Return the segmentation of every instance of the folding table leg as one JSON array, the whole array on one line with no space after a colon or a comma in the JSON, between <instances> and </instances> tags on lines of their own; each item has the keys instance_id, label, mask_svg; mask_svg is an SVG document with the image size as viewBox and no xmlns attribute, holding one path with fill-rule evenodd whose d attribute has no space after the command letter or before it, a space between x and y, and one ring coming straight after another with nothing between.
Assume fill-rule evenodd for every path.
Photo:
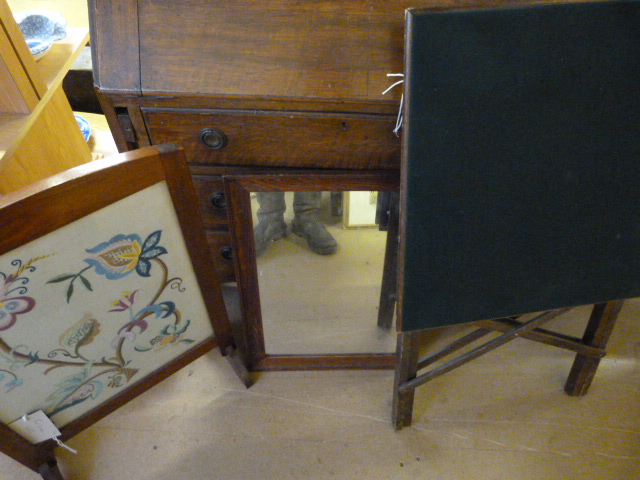
<instances>
[{"instance_id":1,"label":"folding table leg","mask_svg":"<svg viewBox=\"0 0 640 480\"><path fill-rule=\"evenodd\" d=\"M415 388L400 394L399 388L403 383L416 377L419 354L419 340L420 336L419 332L406 332L404 333L398 333L397 341L396 366L394 380L393 402L392 409L392 421L396 430L400 430L405 426L411 426Z\"/></svg>"},{"instance_id":2,"label":"folding table leg","mask_svg":"<svg viewBox=\"0 0 640 480\"><path fill-rule=\"evenodd\" d=\"M417 376L417 371L439 359L462 348L471 342L480 338L490 331L483 328L469 334L429 357L424 361L419 361L419 331L399 333L397 344L392 420L396 429L411 425L414 394L416 388L510 341L533 330L539 326L566 312L568 308L545 312L497 337L429 371Z\"/></svg>"},{"instance_id":3,"label":"folding table leg","mask_svg":"<svg viewBox=\"0 0 640 480\"><path fill-rule=\"evenodd\" d=\"M41 476L43 480L64 480L64 479L57 465L56 460L47 462L40 466L38 472Z\"/></svg>"},{"instance_id":4,"label":"folding table leg","mask_svg":"<svg viewBox=\"0 0 640 480\"><path fill-rule=\"evenodd\" d=\"M624 301L614 301L594 305L591 316L587 325L582 341L584 344L600 348L605 348L612 332L618 315L623 305ZM567 381L565 385L565 392L572 396L581 396L586 394L594 377L601 358L581 354L577 354Z\"/></svg>"},{"instance_id":5,"label":"folding table leg","mask_svg":"<svg viewBox=\"0 0 640 480\"><path fill-rule=\"evenodd\" d=\"M395 309L397 297L397 282L398 256L399 240L398 236L399 228L399 197L398 192L391 192L390 197L389 205L388 228L381 291L378 315L378 327L386 329L390 329L392 325Z\"/></svg>"}]
</instances>

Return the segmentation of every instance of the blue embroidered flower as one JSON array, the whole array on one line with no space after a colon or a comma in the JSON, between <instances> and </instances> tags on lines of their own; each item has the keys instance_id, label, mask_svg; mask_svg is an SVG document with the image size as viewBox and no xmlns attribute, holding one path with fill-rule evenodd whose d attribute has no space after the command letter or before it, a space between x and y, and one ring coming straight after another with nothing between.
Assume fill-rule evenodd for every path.
<instances>
[{"instance_id":1,"label":"blue embroidered flower","mask_svg":"<svg viewBox=\"0 0 640 480\"><path fill-rule=\"evenodd\" d=\"M165 248L158 246L161 236L161 231L159 230L149 235L143 244L139 235L116 235L107 242L102 243L95 247L86 251L92 256L84 261L95 268L96 273L103 275L112 280L122 278L135 270L141 276L150 277L151 260L168 252Z\"/></svg>"},{"instance_id":2,"label":"blue embroidered flower","mask_svg":"<svg viewBox=\"0 0 640 480\"><path fill-rule=\"evenodd\" d=\"M162 231L158 230L158 231L151 233L144 242L140 256L136 267L136 271L140 276L149 277L151 265L150 260L154 259L168 252L164 247L157 246L160 240Z\"/></svg>"},{"instance_id":3,"label":"blue embroidered flower","mask_svg":"<svg viewBox=\"0 0 640 480\"><path fill-rule=\"evenodd\" d=\"M87 249L86 252L93 255L84 261L95 268L96 273L104 275L111 280L120 279L132 272L137 266L142 249L141 244L141 239L137 234L129 235L120 235L113 236L108 242L104 242L91 249Z\"/></svg>"}]
</instances>

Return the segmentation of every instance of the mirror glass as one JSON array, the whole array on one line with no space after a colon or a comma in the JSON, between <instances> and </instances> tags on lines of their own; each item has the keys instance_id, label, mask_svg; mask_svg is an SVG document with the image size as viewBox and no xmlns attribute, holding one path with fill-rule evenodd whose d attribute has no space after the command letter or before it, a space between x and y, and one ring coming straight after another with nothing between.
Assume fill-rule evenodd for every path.
<instances>
[{"instance_id":1,"label":"mirror glass","mask_svg":"<svg viewBox=\"0 0 640 480\"><path fill-rule=\"evenodd\" d=\"M353 353L391 353L395 351L395 325L390 329L378 328L377 322L387 231L381 231L375 223L375 213L378 196L377 192L271 192L250 194L256 246L258 280L266 355L348 354Z\"/></svg>"}]
</instances>

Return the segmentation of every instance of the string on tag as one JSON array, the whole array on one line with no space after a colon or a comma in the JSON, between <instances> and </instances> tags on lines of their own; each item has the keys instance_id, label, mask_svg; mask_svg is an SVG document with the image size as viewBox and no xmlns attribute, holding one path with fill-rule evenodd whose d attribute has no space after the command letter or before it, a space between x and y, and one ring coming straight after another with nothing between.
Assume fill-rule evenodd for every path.
<instances>
[{"instance_id":1,"label":"string on tag","mask_svg":"<svg viewBox=\"0 0 640 480\"><path fill-rule=\"evenodd\" d=\"M53 439L59 446L64 448L75 454L79 453L78 452L77 450L72 448L65 444L57 437L53 437Z\"/></svg>"},{"instance_id":2,"label":"string on tag","mask_svg":"<svg viewBox=\"0 0 640 480\"><path fill-rule=\"evenodd\" d=\"M403 99L404 95L402 93L401 97L399 110L395 127L393 131L396 136L399 136L399 132L402 126L403 122ZM383 95L387 93L397 86L403 84L404 78L394 83L390 86L384 91L382 93ZM387 74L387 77L404 77L403 74L398 73L396 74Z\"/></svg>"},{"instance_id":3,"label":"string on tag","mask_svg":"<svg viewBox=\"0 0 640 480\"><path fill-rule=\"evenodd\" d=\"M31 414L25 414L8 426L35 445L46 440L53 439L59 446L64 448L77 455L78 451L64 444L58 437L62 434L41 409Z\"/></svg>"}]
</instances>

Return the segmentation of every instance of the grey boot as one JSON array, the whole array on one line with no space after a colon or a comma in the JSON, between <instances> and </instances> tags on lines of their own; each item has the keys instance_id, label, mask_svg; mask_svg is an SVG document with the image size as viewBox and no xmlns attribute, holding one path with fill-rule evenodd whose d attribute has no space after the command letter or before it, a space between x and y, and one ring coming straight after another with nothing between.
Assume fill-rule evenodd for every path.
<instances>
[{"instance_id":1,"label":"grey boot","mask_svg":"<svg viewBox=\"0 0 640 480\"><path fill-rule=\"evenodd\" d=\"M306 239L311 250L320 255L328 255L336 252L338 246L336 241L319 219L318 214L321 196L321 192L296 192L294 195L294 219L291 226L293 233Z\"/></svg>"},{"instance_id":2,"label":"grey boot","mask_svg":"<svg viewBox=\"0 0 640 480\"><path fill-rule=\"evenodd\" d=\"M281 239L287 235L287 228L283 217L286 207L284 197L284 192L257 192L256 197L260 207L257 212L258 223L254 229L254 237L256 248L256 254L261 255L267 248L271 242Z\"/></svg>"}]
</instances>

